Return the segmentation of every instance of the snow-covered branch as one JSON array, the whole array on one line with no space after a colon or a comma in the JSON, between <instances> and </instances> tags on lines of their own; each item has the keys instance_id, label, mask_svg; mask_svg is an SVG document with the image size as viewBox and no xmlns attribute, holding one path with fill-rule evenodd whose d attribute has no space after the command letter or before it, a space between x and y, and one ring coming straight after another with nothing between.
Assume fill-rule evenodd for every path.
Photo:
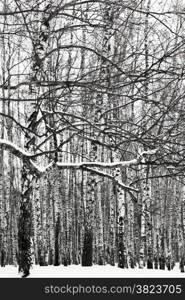
<instances>
[{"instance_id":1,"label":"snow-covered branch","mask_svg":"<svg viewBox=\"0 0 185 300\"><path fill-rule=\"evenodd\" d=\"M62 162L52 162L48 165L44 167L40 165L39 165L33 161L37 154L33 154L19 147L15 144L9 141L2 139L0 139L0 147L11 152L11 153L17 157L18 157L28 164L30 168L34 170L41 175L50 169L54 166L56 166L60 169L77 169L86 168L86 171L88 168L92 168L109 169L119 167L130 167L130 166L139 164L144 156L148 155L152 155L156 153L157 149L146 151L143 152L139 154L137 158L130 160L126 161L110 162L82 162L74 163L68 162L70 163ZM103 173L97 170L93 169L88 169L91 171L95 172L99 172L100 175L104 175L105 176ZM105 175L112 178L111 175L108 174ZM126 188L126 185L121 187ZM130 186L128 188L131 190ZM136 191L135 189L132 190Z\"/></svg>"},{"instance_id":2,"label":"snow-covered branch","mask_svg":"<svg viewBox=\"0 0 185 300\"><path fill-rule=\"evenodd\" d=\"M158 149L152 149L154 150L144 151L138 155L138 157L134 159L126 161L112 162L87 162L71 163L67 163L57 162L56 165L61 169L69 168L78 169L85 167L92 167L101 168L105 168L110 169L108 168L125 167L130 167L130 166L139 164L143 157L147 155L151 155L156 154L157 150Z\"/></svg>"},{"instance_id":3,"label":"snow-covered branch","mask_svg":"<svg viewBox=\"0 0 185 300\"><path fill-rule=\"evenodd\" d=\"M26 158L30 158L34 156L30 153L21 148L12 142L8 141L4 139L0 139L0 147L11 152L11 153L17 157L21 158L22 159Z\"/></svg>"},{"instance_id":4,"label":"snow-covered branch","mask_svg":"<svg viewBox=\"0 0 185 300\"><path fill-rule=\"evenodd\" d=\"M14 155L19 158L25 163L26 163L29 168L34 172L39 175L43 172L41 172L41 167L34 163L31 159L34 155L29 152L26 151L18 146L12 142L2 139L0 139L0 148L2 148L10 152Z\"/></svg>"},{"instance_id":5,"label":"snow-covered branch","mask_svg":"<svg viewBox=\"0 0 185 300\"><path fill-rule=\"evenodd\" d=\"M132 160L127 161L113 162L85 162L73 163L69 163L57 162L56 165L57 165L59 169L71 169L69 168L75 169L79 169L85 167L90 167L107 168L105 169L120 167L118 166L127 167L134 165L135 165L138 163L138 159L134 159Z\"/></svg>"}]
</instances>

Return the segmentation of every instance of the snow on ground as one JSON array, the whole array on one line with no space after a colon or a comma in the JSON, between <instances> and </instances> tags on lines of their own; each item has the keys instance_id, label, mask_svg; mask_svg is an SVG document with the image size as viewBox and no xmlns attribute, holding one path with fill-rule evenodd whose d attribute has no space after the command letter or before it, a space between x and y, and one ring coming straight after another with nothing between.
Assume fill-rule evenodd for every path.
<instances>
[{"instance_id":1,"label":"snow on ground","mask_svg":"<svg viewBox=\"0 0 185 300\"><path fill-rule=\"evenodd\" d=\"M137 268L133 269L121 269L116 266L114 267L109 265L103 266L84 267L73 265L67 267L61 266L51 266L41 267L36 265L32 266L30 278L171 278L185 278L185 273L181 273L179 269L179 265L177 263L173 270L169 271L168 270L142 269ZM0 278L19 278L22 276L18 272L18 267L10 266L0 267Z\"/></svg>"}]
</instances>

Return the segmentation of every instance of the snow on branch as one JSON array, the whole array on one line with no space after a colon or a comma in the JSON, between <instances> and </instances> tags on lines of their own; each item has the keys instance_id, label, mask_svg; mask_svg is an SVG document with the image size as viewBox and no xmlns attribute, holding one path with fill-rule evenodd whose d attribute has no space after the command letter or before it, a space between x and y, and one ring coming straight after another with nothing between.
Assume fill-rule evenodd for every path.
<instances>
[{"instance_id":1,"label":"snow on branch","mask_svg":"<svg viewBox=\"0 0 185 300\"><path fill-rule=\"evenodd\" d=\"M23 149L19 147L15 144L9 141L2 139L0 139L0 144L1 148L5 149L3 150L8 150L13 154L18 157L22 159L26 158L30 158L34 156L33 155Z\"/></svg>"},{"instance_id":2,"label":"snow on branch","mask_svg":"<svg viewBox=\"0 0 185 300\"><path fill-rule=\"evenodd\" d=\"M55 165L54 162L55 161L53 161L46 166L44 167L45 166L41 166L37 164L32 160L30 160L31 164L36 171L37 169L37 172L41 175L45 173Z\"/></svg>"},{"instance_id":3,"label":"snow on branch","mask_svg":"<svg viewBox=\"0 0 185 300\"><path fill-rule=\"evenodd\" d=\"M34 155L29 152L26 151L15 144L9 141L2 139L0 139L0 146L2 149L10 151L12 154L19 158L25 163L26 163L29 168L34 172L39 175L41 174L41 167L40 167L33 163L33 161L31 159Z\"/></svg>"},{"instance_id":4,"label":"snow on branch","mask_svg":"<svg viewBox=\"0 0 185 300\"><path fill-rule=\"evenodd\" d=\"M109 169L119 167L130 167L130 166L139 164L146 155L151 155L156 154L157 150L157 149L150 150L139 153L138 157L134 159L126 161L110 162L81 162L77 163L55 162L52 161L51 163L44 167L44 166L39 165L33 161L34 157L34 154L30 153L19 147L15 144L9 141L2 139L0 139L0 147L11 152L12 154L21 159L34 171L38 174L41 175L50 169L54 166L58 167L60 169L79 169L84 168L92 172L99 173L99 175L106 176L112 179L115 178L110 175L106 173L104 173L96 169L91 169L94 168L100 168ZM127 188L130 190L136 191L137 190L130 188L132 187L127 187L124 185L121 187L125 189ZM122 185L122 183L118 182L119 185ZM37 156L36 154L35 157Z\"/></svg>"},{"instance_id":5,"label":"snow on branch","mask_svg":"<svg viewBox=\"0 0 185 300\"><path fill-rule=\"evenodd\" d=\"M138 157L134 159L126 161L110 162L87 162L71 163L67 163L57 162L56 164L60 170L61 169L67 168L69 169L71 168L76 169L74 168L79 169L85 167L107 168L126 167L130 167L130 166L139 164L143 158L144 157L147 155L151 155L156 154L157 150L158 149L154 149L152 150L144 151L138 155Z\"/></svg>"}]
</instances>

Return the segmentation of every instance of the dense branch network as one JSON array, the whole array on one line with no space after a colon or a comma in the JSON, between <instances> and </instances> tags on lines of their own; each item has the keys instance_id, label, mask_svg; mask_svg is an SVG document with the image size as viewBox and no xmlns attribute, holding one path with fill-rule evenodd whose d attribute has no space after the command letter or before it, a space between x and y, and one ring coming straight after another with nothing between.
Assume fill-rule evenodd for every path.
<instances>
[{"instance_id":1,"label":"dense branch network","mask_svg":"<svg viewBox=\"0 0 185 300\"><path fill-rule=\"evenodd\" d=\"M185 108L184 99L185 49L184 34L185 26L183 1L164 1L141 0L94 1L72 0L18 1L3 0L0 4L0 53L2 58L0 62L0 261L4 264L18 263L25 276L29 274L32 241L35 262L41 265L78 264L89 266L93 264L117 264L122 268L138 264L142 269L143 265L164 267L164 258L168 263L168 268L172 269L173 261L180 262L183 271L185 256L185 207L184 203L185 165Z\"/></svg>"},{"instance_id":2,"label":"dense branch network","mask_svg":"<svg viewBox=\"0 0 185 300\"><path fill-rule=\"evenodd\" d=\"M107 173L102 172L93 168L113 169L119 167L124 167L122 168L130 167L134 165L139 165L139 164L146 155L152 155L156 154L157 150L158 149L155 149L147 151L143 151L138 157L138 158L128 161L111 162L107 163L103 162L92 162L68 163L56 162L52 161L46 166L45 167L37 164L38 163L34 162L35 154L32 154L17 146L13 143L2 139L0 139L0 147L5 150L9 151L14 155L19 158L24 162L27 164L31 171L35 172L37 176L38 175L41 176L42 175L53 167L57 167L59 169L84 169L90 172L93 172L101 176L104 176L114 180L114 177ZM133 192L138 192L138 190L131 187L127 186L122 183L118 181L115 182L122 188L126 190L135 191Z\"/></svg>"}]
</instances>

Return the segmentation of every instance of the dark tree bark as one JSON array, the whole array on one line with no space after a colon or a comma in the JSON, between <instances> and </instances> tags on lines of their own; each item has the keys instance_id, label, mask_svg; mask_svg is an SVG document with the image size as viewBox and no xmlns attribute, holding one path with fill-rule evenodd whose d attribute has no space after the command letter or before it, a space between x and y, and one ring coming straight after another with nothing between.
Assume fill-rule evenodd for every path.
<instances>
[{"instance_id":1,"label":"dark tree bark","mask_svg":"<svg viewBox=\"0 0 185 300\"><path fill-rule=\"evenodd\" d=\"M60 214L58 213L56 224L55 229L55 253L54 266L58 266L60 265L60 261L59 246L59 237L61 229L60 222Z\"/></svg>"},{"instance_id":2,"label":"dark tree bark","mask_svg":"<svg viewBox=\"0 0 185 300\"><path fill-rule=\"evenodd\" d=\"M93 236L92 229L87 227L85 227L84 238L84 244L82 256L82 266L92 266L93 247L92 248Z\"/></svg>"},{"instance_id":3,"label":"dark tree bark","mask_svg":"<svg viewBox=\"0 0 185 300\"><path fill-rule=\"evenodd\" d=\"M31 253L31 199L33 188L33 176L27 168L25 164L23 165L22 176L22 191L20 207L19 221L18 228L18 243L19 251L18 255L19 271L23 273L22 277L27 277L30 273L30 268L32 264Z\"/></svg>"}]
</instances>

